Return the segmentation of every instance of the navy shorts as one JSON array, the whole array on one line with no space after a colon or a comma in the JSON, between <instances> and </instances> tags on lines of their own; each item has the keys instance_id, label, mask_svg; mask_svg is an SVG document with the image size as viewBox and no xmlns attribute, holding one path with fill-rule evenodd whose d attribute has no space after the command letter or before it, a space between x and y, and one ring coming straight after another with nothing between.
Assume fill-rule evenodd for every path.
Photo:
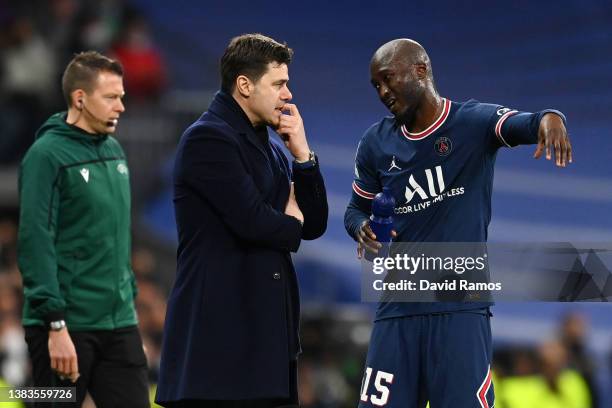
<instances>
[{"instance_id":1,"label":"navy shorts","mask_svg":"<svg viewBox=\"0 0 612 408\"><path fill-rule=\"evenodd\" d=\"M494 404L494 393L490 369L492 354L490 316L488 309L383 319L375 322L367 357L360 395L359 407L416 408L424 408L428 401L430 408L491 408Z\"/></svg>"}]
</instances>

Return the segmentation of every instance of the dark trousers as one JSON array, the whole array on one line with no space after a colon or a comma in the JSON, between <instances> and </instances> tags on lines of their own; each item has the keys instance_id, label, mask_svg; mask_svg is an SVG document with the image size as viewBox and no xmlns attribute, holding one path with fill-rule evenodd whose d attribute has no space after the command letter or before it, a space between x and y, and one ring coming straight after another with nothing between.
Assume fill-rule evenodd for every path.
<instances>
[{"instance_id":1,"label":"dark trousers","mask_svg":"<svg viewBox=\"0 0 612 408\"><path fill-rule=\"evenodd\" d=\"M147 372L147 362L144 354L141 337L136 326L111 330L89 331L69 331L76 350L80 376L75 385L68 380L62 381L56 373L51 369L48 348L48 330L42 326L25 327L25 337L32 365L34 383L35 387L76 387L76 403L55 404L56 407L80 407L88 390L98 408L112 408L129 407L140 408L149 407ZM48 403L38 403L34 407L53 407Z\"/></svg>"},{"instance_id":2,"label":"dark trousers","mask_svg":"<svg viewBox=\"0 0 612 408\"><path fill-rule=\"evenodd\" d=\"M243 400L183 400L164 403L163 406L169 408L299 408L298 400L297 379L297 359L290 362L289 378L290 390L289 388L290 398L279 398Z\"/></svg>"}]
</instances>

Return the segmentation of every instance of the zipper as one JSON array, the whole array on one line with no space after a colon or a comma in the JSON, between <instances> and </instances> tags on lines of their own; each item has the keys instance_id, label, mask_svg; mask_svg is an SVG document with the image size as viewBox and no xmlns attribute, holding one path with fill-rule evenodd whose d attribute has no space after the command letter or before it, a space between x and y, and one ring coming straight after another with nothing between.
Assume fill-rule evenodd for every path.
<instances>
[{"instance_id":1,"label":"zipper","mask_svg":"<svg viewBox=\"0 0 612 408\"><path fill-rule=\"evenodd\" d=\"M114 282L114 299L111 317L113 329L115 329L117 325L116 316L117 318L117 310L121 296L120 295L121 268L118 267L118 250L116 249L112 251L112 266L115 271ZM95 141L96 152L99 159L103 162L104 168L104 176L106 180L111 200L117 196L117 191L113 182L112 169L109 164L109 160L102 160L101 150L104 144L108 139ZM111 214L110 218L111 220L113 229L112 234L115 247L117 246L117 239L119 227L116 214ZM111 209L115 209L115 206L111 204ZM117 161L118 160L114 160L113 164Z\"/></svg>"},{"instance_id":2,"label":"zipper","mask_svg":"<svg viewBox=\"0 0 612 408\"><path fill-rule=\"evenodd\" d=\"M99 160L103 161L104 167L107 168L108 168L108 164L106 160L102 160L102 156L100 151L104 141L100 140L95 140L94 143L97 156Z\"/></svg>"},{"instance_id":3,"label":"zipper","mask_svg":"<svg viewBox=\"0 0 612 408\"><path fill-rule=\"evenodd\" d=\"M113 252L113 260L114 270L116 271L115 280L115 302L114 302L112 318L113 322L113 328L116 328L117 324L116 318L117 316L117 308L120 300L121 269L118 264L119 256L119 251L117 247ZM112 198L117 197L117 190L111 168L107 167L106 175L107 176ZM118 244L118 235L119 229L118 222L119 224L117 213L112 214L113 230L113 237L115 248ZM111 206L114 210L117 206Z\"/></svg>"}]
</instances>

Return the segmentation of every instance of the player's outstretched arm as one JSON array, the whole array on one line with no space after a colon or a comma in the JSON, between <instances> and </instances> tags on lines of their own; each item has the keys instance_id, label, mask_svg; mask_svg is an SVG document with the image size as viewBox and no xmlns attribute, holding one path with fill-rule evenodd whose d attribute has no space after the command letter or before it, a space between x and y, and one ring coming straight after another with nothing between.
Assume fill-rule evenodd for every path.
<instances>
[{"instance_id":1,"label":"player's outstretched arm","mask_svg":"<svg viewBox=\"0 0 612 408\"><path fill-rule=\"evenodd\" d=\"M538 144L533 157L538 160L544 151L547 160L551 160L552 156L552 151L554 148L555 162L558 167L563 167L572 162L572 149L566 128L561 117L554 113L547 113L541 119L538 132Z\"/></svg>"}]
</instances>

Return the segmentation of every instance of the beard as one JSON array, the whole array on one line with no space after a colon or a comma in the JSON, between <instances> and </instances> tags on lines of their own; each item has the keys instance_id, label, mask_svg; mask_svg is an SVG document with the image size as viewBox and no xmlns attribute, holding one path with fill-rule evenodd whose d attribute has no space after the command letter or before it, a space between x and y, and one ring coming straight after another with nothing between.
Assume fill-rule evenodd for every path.
<instances>
[{"instance_id":1,"label":"beard","mask_svg":"<svg viewBox=\"0 0 612 408\"><path fill-rule=\"evenodd\" d=\"M416 110L408 108L394 116L395 121L398 126L405 125L410 128L413 122L414 122Z\"/></svg>"},{"instance_id":2,"label":"beard","mask_svg":"<svg viewBox=\"0 0 612 408\"><path fill-rule=\"evenodd\" d=\"M407 128L411 128L416 118L417 113L421 107L424 98L425 90L415 84L408 84L402 93L402 98L406 107L399 113L395 117L395 122L399 125L406 125ZM405 102L410 101L411 103Z\"/></svg>"}]
</instances>

